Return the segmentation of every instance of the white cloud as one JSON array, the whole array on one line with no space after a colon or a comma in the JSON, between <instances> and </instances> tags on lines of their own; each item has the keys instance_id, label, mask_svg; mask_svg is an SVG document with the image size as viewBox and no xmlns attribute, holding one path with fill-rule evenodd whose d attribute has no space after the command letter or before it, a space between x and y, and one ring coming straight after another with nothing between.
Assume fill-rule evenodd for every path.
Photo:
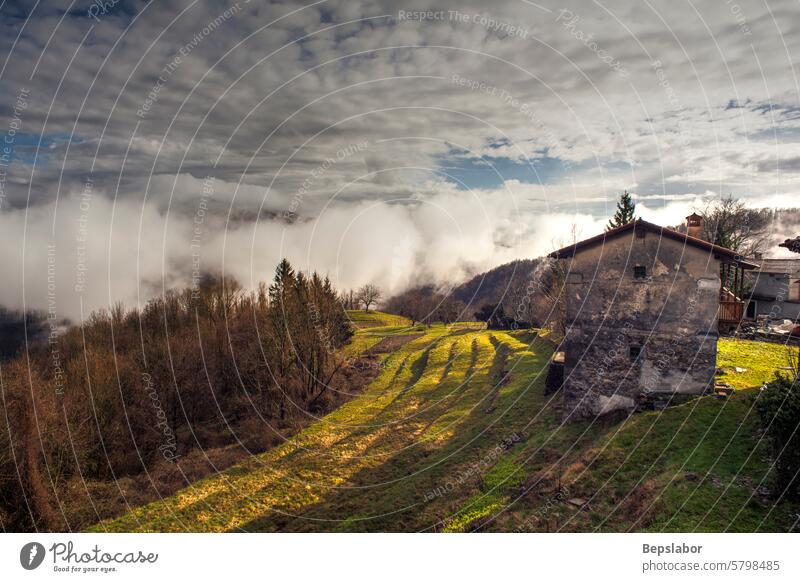
<instances>
[{"instance_id":1,"label":"white cloud","mask_svg":"<svg viewBox=\"0 0 800 582\"><path fill-rule=\"evenodd\" d=\"M644 218L672 225L710 197L731 192L755 205L795 206L800 185L800 120L796 74L800 29L793 1L739 1L740 15L721 2L602 5L582 1L569 8L579 19L572 30L556 19L562 6L549 2L550 13L527 3L442 2L436 8L489 16L527 28L527 38L507 37L472 21L397 22L398 11L430 7L428 1L339 1L305 7L299 3L248 3L184 55L180 51L227 6L166 0L157 4L129 3L129 12L106 15L89 33L90 20L79 14L64 17L52 3L38 3L17 43L11 47L25 21L9 4L0 9L0 45L10 57L2 76L3 128L18 89L31 89L30 105L22 117L23 133L62 136L35 167L18 160L9 167L0 219L6 243L26 248L26 299L29 305L46 306L40 279L48 257L41 251L53 236L59 245L59 294L71 283L76 193L90 173L97 186L92 204L91 295L83 297L93 308L117 299L130 302L166 286L186 283L191 264L190 238L205 175L217 178L203 233L203 266L224 268L244 280L268 277L280 255L337 277L344 287L372 280L392 288L423 281L448 282L511 259L543 254L576 223L585 237L600 231L620 190L633 190ZM468 191L443 181L439 166L452 158L493 156L501 175L468 177ZM509 160L524 164L535 159L545 184L531 184L534 174L503 176ZM136 113L176 54L182 59L166 78L151 109L142 118ZM3 256L3 266L22 277L22 252ZM19 305L23 287L10 285L0 302ZM453 82L454 73L495 90L475 90ZM603 61L601 51L626 67L625 78ZM58 303L74 317L76 302L64 296ZM28 208L29 227L23 244L19 224ZM111 239L98 234L110 221L116 199ZM34 152L29 140L16 146L28 159ZM293 208L298 219L289 226L279 218ZM338 153L361 142L368 145L339 159ZM590 43L576 38L575 28L592 37ZM111 285L97 273L113 273ZM74 131L81 142L62 139ZM142 207L146 218L138 238Z\"/></svg>"}]
</instances>

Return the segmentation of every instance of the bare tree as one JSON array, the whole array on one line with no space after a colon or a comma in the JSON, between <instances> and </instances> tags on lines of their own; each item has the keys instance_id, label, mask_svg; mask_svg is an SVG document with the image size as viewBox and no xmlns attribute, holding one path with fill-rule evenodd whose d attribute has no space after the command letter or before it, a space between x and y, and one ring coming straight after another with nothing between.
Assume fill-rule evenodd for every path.
<instances>
[{"instance_id":1,"label":"bare tree","mask_svg":"<svg viewBox=\"0 0 800 582\"><path fill-rule=\"evenodd\" d=\"M747 208L742 200L727 196L709 203L701 213L704 219L703 232L703 238L713 243L735 251L744 256L753 256L764 251L769 241L769 230L771 215L768 210Z\"/></svg>"},{"instance_id":2,"label":"bare tree","mask_svg":"<svg viewBox=\"0 0 800 582\"><path fill-rule=\"evenodd\" d=\"M550 308L546 324L557 333L561 334L565 332L567 323L566 302L566 281L569 268L567 259L555 259L546 258L537 269L535 280L538 280L538 287ZM555 248L577 244L580 233L577 225L572 223L569 233L569 243L565 244L564 238L553 244Z\"/></svg>"},{"instance_id":3,"label":"bare tree","mask_svg":"<svg viewBox=\"0 0 800 582\"><path fill-rule=\"evenodd\" d=\"M356 290L350 289L345 291L341 292L340 297L340 301L344 309L349 310L354 310L358 308L358 300Z\"/></svg>"},{"instance_id":4,"label":"bare tree","mask_svg":"<svg viewBox=\"0 0 800 582\"><path fill-rule=\"evenodd\" d=\"M542 262L541 270L537 272L539 279L538 287L548 306L549 310L546 316L545 324L559 334L563 334L566 329L567 316L566 309L566 280L569 267L566 260L559 260L547 259Z\"/></svg>"},{"instance_id":5,"label":"bare tree","mask_svg":"<svg viewBox=\"0 0 800 582\"><path fill-rule=\"evenodd\" d=\"M436 306L431 314L434 320L440 321L446 324L450 324L455 323L464 312L466 308L465 304L461 301L449 296L438 294L436 297Z\"/></svg>"},{"instance_id":6,"label":"bare tree","mask_svg":"<svg viewBox=\"0 0 800 582\"><path fill-rule=\"evenodd\" d=\"M377 302L382 297L382 293L376 285L372 284L364 284L358 291L356 297L359 302L364 305L365 311L369 311L369 307Z\"/></svg>"}]
</instances>

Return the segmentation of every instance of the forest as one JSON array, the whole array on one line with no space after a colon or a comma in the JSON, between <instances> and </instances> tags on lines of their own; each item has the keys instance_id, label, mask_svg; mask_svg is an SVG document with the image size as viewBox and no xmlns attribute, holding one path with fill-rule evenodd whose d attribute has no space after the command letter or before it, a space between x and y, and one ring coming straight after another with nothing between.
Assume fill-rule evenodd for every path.
<instances>
[{"instance_id":1,"label":"forest","mask_svg":"<svg viewBox=\"0 0 800 582\"><path fill-rule=\"evenodd\" d=\"M248 293L234 280L206 276L197 287L168 292L139 309L114 308L93 313L87 321L50 334L46 332L3 362L0 414L6 427L0 434L0 524L4 531L72 531L172 492L193 481L280 442L346 399L358 382L359 368L336 355L354 332L338 295L327 278L296 272L286 259L278 265L273 282ZM34 317L32 325L40 330L42 321ZM344 383L350 392L336 389Z\"/></svg>"}]
</instances>

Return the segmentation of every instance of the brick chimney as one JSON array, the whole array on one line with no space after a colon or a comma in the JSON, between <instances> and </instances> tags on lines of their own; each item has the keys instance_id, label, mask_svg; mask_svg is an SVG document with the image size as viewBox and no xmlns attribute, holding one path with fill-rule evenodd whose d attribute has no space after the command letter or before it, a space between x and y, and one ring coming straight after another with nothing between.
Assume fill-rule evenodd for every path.
<instances>
[{"instance_id":1,"label":"brick chimney","mask_svg":"<svg viewBox=\"0 0 800 582\"><path fill-rule=\"evenodd\" d=\"M702 216L696 213L692 213L692 214L686 217L687 234L692 237L697 238L702 238L703 224L704 220Z\"/></svg>"}]
</instances>

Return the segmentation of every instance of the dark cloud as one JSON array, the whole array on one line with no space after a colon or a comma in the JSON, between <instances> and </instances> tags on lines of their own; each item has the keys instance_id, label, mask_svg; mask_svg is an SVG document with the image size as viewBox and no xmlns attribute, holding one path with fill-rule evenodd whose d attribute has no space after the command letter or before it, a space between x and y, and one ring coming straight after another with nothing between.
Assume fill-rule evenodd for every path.
<instances>
[{"instance_id":1,"label":"dark cloud","mask_svg":"<svg viewBox=\"0 0 800 582\"><path fill-rule=\"evenodd\" d=\"M137 283L185 284L191 276L193 227L201 204L206 208L202 231L204 267L231 270L240 278L266 278L280 253L337 275L344 286L372 280L394 287L420 276L441 281L509 259L543 252L568 222L595 229L620 189L633 189L656 218L674 222L688 206L729 191L757 204L768 196L791 200L798 190L799 133L797 61L800 26L794 2L629 3L622 7L580 2L567 9L554 3L453 1L275 2L107 1L5 2L0 10L0 54L7 56L0 74L0 132L19 124L13 162L5 169L0 216L18 253L4 258L3 270L42 278L42 250L50 239L58 241L62 290L75 268L76 226L87 182L91 184L91 204L85 220L97 252L91 271L97 291L84 301L91 309L117 299L138 301ZM0 297L0 302L20 303L21 285ZM212 176L214 196L204 200L203 183ZM14 104L25 90L26 108L16 117ZM64 298L64 310L74 316L78 302ZM103 288L109 273L125 285ZM422 17L416 11L433 9L442 16ZM27 220L27 231L10 227Z\"/></svg>"}]
</instances>

